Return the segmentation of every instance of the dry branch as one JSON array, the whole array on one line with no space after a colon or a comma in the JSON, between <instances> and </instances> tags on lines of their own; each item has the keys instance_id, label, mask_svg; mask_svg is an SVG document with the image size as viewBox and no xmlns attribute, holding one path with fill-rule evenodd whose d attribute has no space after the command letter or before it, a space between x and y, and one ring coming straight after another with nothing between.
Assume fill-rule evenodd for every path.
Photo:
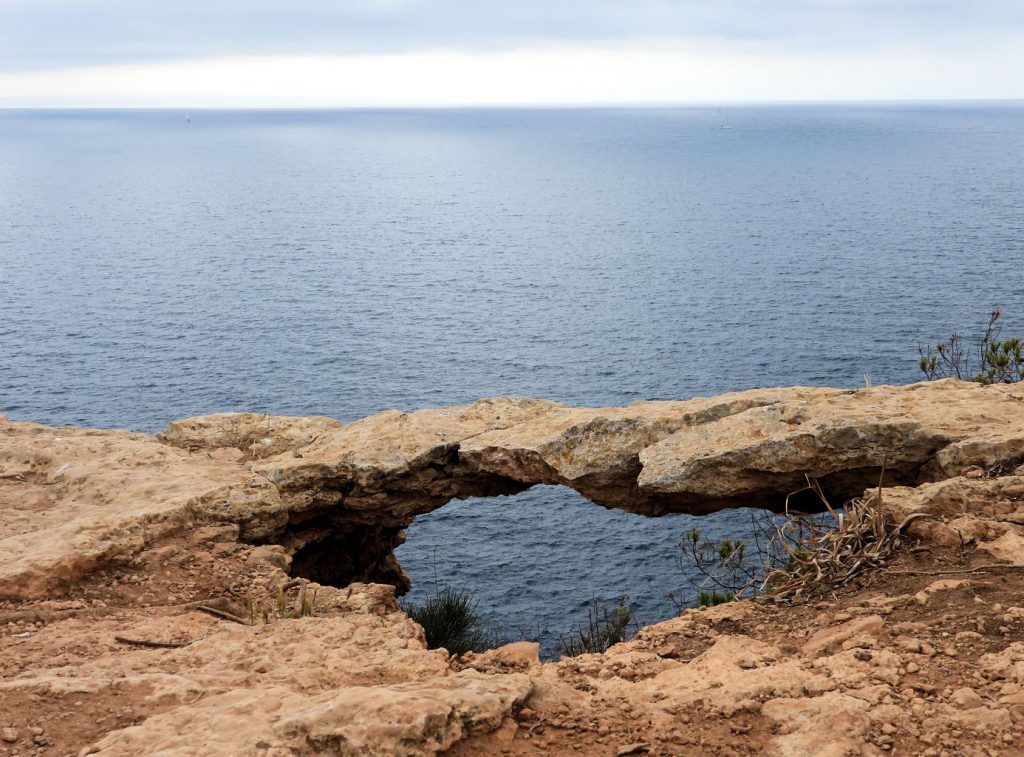
<instances>
[{"instance_id":1,"label":"dry branch","mask_svg":"<svg viewBox=\"0 0 1024 757\"><path fill-rule=\"evenodd\" d=\"M180 648L186 646L192 642L162 642L139 639L133 639L119 636L115 636L115 641L129 645L151 648Z\"/></svg>"}]
</instances>

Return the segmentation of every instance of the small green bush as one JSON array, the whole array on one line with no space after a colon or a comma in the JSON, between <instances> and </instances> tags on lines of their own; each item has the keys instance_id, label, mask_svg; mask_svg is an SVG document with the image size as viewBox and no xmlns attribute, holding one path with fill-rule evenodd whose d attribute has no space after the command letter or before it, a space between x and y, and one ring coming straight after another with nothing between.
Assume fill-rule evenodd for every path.
<instances>
[{"instance_id":1,"label":"small green bush","mask_svg":"<svg viewBox=\"0 0 1024 757\"><path fill-rule=\"evenodd\" d=\"M586 625L581 624L559 639L557 649L560 656L577 656L589 653L602 653L615 644L625 641L630 626L639 627L628 604L628 597L623 596L619 601L618 605L610 609L593 598L588 614L588 620Z\"/></svg>"},{"instance_id":2,"label":"small green bush","mask_svg":"<svg viewBox=\"0 0 1024 757\"><path fill-rule=\"evenodd\" d=\"M402 609L416 622L424 628L427 644L430 649L444 648L452 655L458 655L470 651L481 651L493 646L491 637L477 611L477 602L467 593L446 587L427 599L423 605L403 605Z\"/></svg>"},{"instance_id":3,"label":"small green bush","mask_svg":"<svg viewBox=\"0 0 1024 757\"><path fill-rule=\"evenodd\" d=\"M986 329L976 343L973 349L965 345L963 338L955 331L947 341L939 342L934 348L919 345L919 368L929 380L954 377L959 379L974 381L982 384L1015 383L1024 380L1024 345L1020 339L1014 338L1001 341L1001 311L996 307L990 314Z\"/></svg>"},{"instance_id":4,"label":"small green bush","mask_svg":"<svg viewBox=\"0 0 1024 757\"><path fill-rule=\"evenodd\" d=\"M702 606L714 606L735 600L735 594L731 592L709 592L701 591L699 594L699 604Z\"/></svg>"}]
</instances>

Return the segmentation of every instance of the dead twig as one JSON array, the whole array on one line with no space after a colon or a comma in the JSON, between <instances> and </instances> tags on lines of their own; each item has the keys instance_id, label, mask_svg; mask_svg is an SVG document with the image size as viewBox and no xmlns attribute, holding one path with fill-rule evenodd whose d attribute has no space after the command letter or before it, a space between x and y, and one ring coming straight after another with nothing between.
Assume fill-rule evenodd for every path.
<instances>
[{"instance_id":1,"label":"dead twig","mask_svg":"<svg viewBox=\"0 0 1024 757\"><path fill-rule=\"evenodd\" d=\"M118 636L114 636L115 641L123 644L151 648L180 648L188 645L192 642L162 642L139 639L134 639Z\"/></svg>"},{"instance_id":2,"label":"dead twig","mask_svg":"<svg viewBox=\"0 0 1024 757\"><path fill-rule=\"evenodd\" d=\"M247 621L240 617L231 613L206 605L196 605L194 609L201 611L220 618L244 625L250 625Z\"/></svg>"},{"instance_id":3,"label":"dead twig","mask_svg":"<svg viewBox=\"0 0 1024 757\"><path fill-rule=\"evenodd\" d=\"M1024 570L1024 566L1007 564L987 564L966 569L913 570L889 571L885 571L885 575L939 575L966 574L996 570L1004 571L1009 570Z\"/></svg>"},{"instance_id":4,"label":"dead twig","mask_svg":"<svg viewBox=\"0 0 1024 757\"><path fill-rule=\"evenodd\" d=\"M809 478L807 489L814 492L835 521L836 526L805 540L791 538L787 531L794 519L788 519L776 528L777 539L787 554L787 565L768 572L760 590L767 596L778 601L796 600L814 591L831 590L844 585L860 574L879 567L899 549L903 531L914 519L931 516L926 513L912 513L897 525L883 512L882 504L885 464L883 460L876 493L872 496L852 500L844 510L833 509L817 481Z\"/></svg>"}]
</instances>

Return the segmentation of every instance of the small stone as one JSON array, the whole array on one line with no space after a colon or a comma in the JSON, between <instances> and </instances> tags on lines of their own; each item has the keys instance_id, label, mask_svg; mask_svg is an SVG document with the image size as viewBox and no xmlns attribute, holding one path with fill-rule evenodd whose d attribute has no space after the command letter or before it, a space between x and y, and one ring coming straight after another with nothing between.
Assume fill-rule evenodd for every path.
<instances>
[{"instance_id":1,"label":"small stone","mask_svg":"<svg viewBox=\"0 0 1024 757\"><path fill-rule=\"evenodd\" d=\"M911 662L906 665L906 670L908 674L914 674L920 671L920 666L913 662Z\"/></svg>"},{"instance_id":2,"label":"small stone","mask_svg":"<svg viewBox=\"0 0 1024 757\"><path fill-rule=\"evenodd\" d=\"M15 728L7 727L0 730L0 738L7 743L16 743L19 737L19 733Z\"/></svg>"},{"instance_id":3,"label":"small stone","mask_svg":"<svg viewBox=\"0 0 1024 757\"><path fill-rule=\"evenodd\" d=\"M962 687L953 692L950 696L950 702L954 705L962 709L972 709L982 706L983 700L976 691L968 687Z\"/></svg>"},{"instance_id":4,"label":"small stone","mask_svg":"<svg viewBox=\"0 0 1024 757\"><path fill-rule=\"evenodd\" d=\"M644 742L637 742L620 746L616 752L617 757L648 752L651 747L650 743Z\"/></svg>"}]
</instances>

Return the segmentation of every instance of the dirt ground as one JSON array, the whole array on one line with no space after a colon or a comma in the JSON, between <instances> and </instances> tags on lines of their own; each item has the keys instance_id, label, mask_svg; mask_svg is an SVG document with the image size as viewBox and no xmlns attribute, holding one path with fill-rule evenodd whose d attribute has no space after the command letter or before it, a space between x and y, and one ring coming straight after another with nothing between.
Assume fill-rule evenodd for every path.
<instances>
[{"instance_id":1,"label":"dirt ground","mask_svg":"<svg viewBox=\"0 0 1024 757\"><path fill-rule=\"evenodd\" d=\"M620 650L534 666L537 692L492 731L468 736L447 752L456 756L551 754L751 755L764 753L803 718L842 735L854 734L855 752L839 738L840 751L795 746L790 754L1003 755L1024 754L1024 570L1004 565L971 548L908 544L891 563L829 597L798 605L747 602L687 612L679 619L645 629ZM250 622L254 604L269 607L275 600L268 588L277 570L271 562L251 559L252 548L235 543L229 529L210 528L160 542L135 559L98 571L57 599L32 603L7 603L0 607L0 679L9 683L30 672L50 671L51 682L28 691L24 686L0 686L0 755L78 755L109 733L142 722L182 702L154 699L152 683L127 671L120 682L90 690L52 685L62 674L113 654L165 664L177 651L117 641L118 637L161 643L189 643L235 622L194 608L201 601ZM786 673L748 698L738 677L737 695L724 706L715 696L686 697L670 708L655 706L680 694L676 687L656 685L669 662L677 666L709 658L726 638L737 640L736 650L772 648L778 660L799 660L806 679L823 669L826 679L791 687ZM815 704L791 724L766 710L772 700L789 700L795 711ZM862 700L867 706L851 726L847 705L829 698L841 695ZM450 661L451 669L497 670L472 657ZM740 660L737 674L752 673L769 663Z\"/></svg>"}]
</instances>

